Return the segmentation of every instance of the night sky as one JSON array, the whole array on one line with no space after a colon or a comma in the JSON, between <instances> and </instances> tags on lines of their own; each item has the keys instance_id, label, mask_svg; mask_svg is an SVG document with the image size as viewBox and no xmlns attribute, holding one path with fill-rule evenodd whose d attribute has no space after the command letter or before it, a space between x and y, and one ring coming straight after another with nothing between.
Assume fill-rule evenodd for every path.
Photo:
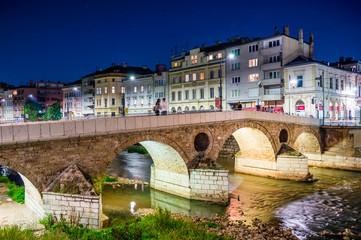
<instances>
[{"instance_id":1,"label":"night sky","mask_svg":"<svg viewBox=\"0 0 361 240\"><path fill-rule=\"evenodd\" d=\"M361 58L361 4L358 0L348 1L333 0L327 1L280 1L274 0L270 1L178 1L144 1L138 0L132 1L58 0L34 0L28 1L0 0L0 80L17 85L27 83L29 79L69 82L77 80L83 76L95 71L97 66L103 70L113 63L120 64L124 61L133 66L148 65L152 70L157 63L165 63L169 66L171 51L175 52L175 45L178 53L183 49L190 49L203 43L213 45L216 40L226 41L226 39L236 35L251 37L266 37L272 35L275 25L281 33L282 26L289 24L291 35L297 37L299 28L304 28L304 38L308 41L309 32L314 32L315 44L315 59L327 61L337 61L340 56Z\"/></svg>"}]
</instances>

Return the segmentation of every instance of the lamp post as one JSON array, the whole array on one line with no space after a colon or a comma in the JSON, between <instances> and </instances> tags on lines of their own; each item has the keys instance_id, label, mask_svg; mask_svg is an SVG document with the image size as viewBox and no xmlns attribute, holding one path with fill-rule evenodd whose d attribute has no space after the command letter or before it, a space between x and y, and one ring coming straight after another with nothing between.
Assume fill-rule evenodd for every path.
<instances>
[{"instance_id":1,"label":"lamp post","mask_svg":"<svg viewBox=\"0 0 361 240\"><path fill-rule=\"evenodd\" d=\"M220 102L220 106L219 104L220 108L220 111L222 111L222 69L221 65L222 61L220 58L220 68L219 72L220 84L219 96ZM224 60L225 58L225 61L224 61L226 65L226 58L225 56Z\"/></svg>"}]
</instances>

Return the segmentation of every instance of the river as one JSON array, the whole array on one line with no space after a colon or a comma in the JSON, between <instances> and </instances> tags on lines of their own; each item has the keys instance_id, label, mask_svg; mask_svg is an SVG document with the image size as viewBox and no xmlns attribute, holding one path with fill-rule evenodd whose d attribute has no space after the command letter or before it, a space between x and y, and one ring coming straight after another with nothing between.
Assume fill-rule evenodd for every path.
<instances>
[{"instance_id":1,"label":"river","mask_svg":"<svg viewBox=\"0 0 361 240\"><path fill-rule=\"evenodd\" d=\"M326 231L336 233L352 227L356 231L361 232L361 172L344 171L318 168L310 168L311 173L317 181L313 183L304 183L260 177L233 172L232 163L228 160L220 163L230 169L229 184L230 192L238 199L232 199L228 208L217 205L199 201L189 200L158 191L139 185L120 188L114 188L108 185L103 189L103 212L111 218L126 216L130 214L130 202L136 202L135 210L142 208L155 208L160 207L192 216L199 216L212 217L216 214L225 214L227 210L236 209L238 211L228 211L231 217L248 220L256 217L268 222L272 222L288 228L294 228L293 233L302 239L317 232ZM150 165L153 163L149 155L134 153L121 152L108 168L108 174L149 182L150 176Z\"/></svg>"}]
</instances>

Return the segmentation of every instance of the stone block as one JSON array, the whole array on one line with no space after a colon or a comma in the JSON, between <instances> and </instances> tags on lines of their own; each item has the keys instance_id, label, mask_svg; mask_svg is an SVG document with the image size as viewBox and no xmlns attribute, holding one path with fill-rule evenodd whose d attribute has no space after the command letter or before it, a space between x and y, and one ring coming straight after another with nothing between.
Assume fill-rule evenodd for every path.
<instances>
[{"instance_id":1,"label":"stone block","mask_svg":"<svg viewBox=\"0 0 361 240\"><path fill-rule=\"evenodd\" d=\"M64 132L65 136L71 136L76 135L76 122L74 121L66 121L62 124L64 124Z\"/></svg>"},{"instance_id":2,"label":"stone block","mask_svg":"<svg viewBox=\"0 0 361 240\"><path fill-rule=\"evenodd\" d=\"M41 136L41 125L39 124L28 124L28 131L29 131L28 135L29 139L39 139Z\"/></svg>"},{"instance_id":3,"label":"stone block","mask_svg":"<svg viewBox=\"0 0 361 240\"><path fill-rule=\"evenodd\" d=\"M84 120L83 123L83 129L84 133L95 133L96 131L96 119L87 119L89 120Z\"/></svg>"},{"instance_id":4,"label":"stone block","mask_svg":"<svg viewBox=\"0 0 361 240\"><path fill-rule=\"evenodd\" d=\"M203 184L202 186L201 184L201 189L207 189L208 190L210 188L208 184Z\"/></svg>"},{"instance_id":5,"label":"stone block","mask_svg":"<svg viewBox=\"0 0 361 240\"><path fill-rule=\"evenodd\" d=\"M50 133L51 137L53 137L64 136L65 132L64 126L64 122L52 122L49 124L50 128Z\"/></svg>"},{"instance_id":6,"label":"stone block","mask_svg":"<svg viewBox=\"0 0 361 240\"><path fill-rule=\"evenodd\" d=\"M95 129L96 127L95 131L98 133L105 133L106 131L106 119L104 118L99 118L95 119Z\"/></svg>"},{"instance_id":7,"label":"stone block","mask_svg":"<svg viewBox=\"0 0 361 240\"><path fill-rule=\"evenodd\" d=\"M113 117L111 118L107 118L105 119L105 123L106 131L109 132L113 132L118 130L118 125L117 127L118 123L117 118Z\"/></svg>"},{"instance_id":8,"label":"stone block","mask_svg":"<svg viewBox=\"0 0 361 240\"><path fill-rule=\"evenodd\" d=\"M135 130L136 128L136 122L135 117L127 117L126 116L125 121L126 130Z\"/></svg>"},{"instance_id":9,"label":"stone block","mask_svg":"<svg viewBox=\"0 0 361 240\"><path fill-rule=\"evenodd\" d=\"M24 125L26 124L22 125L14 125L13 128L13 133L14 141L28 140L28 135L29 134L28 129L28 125Z\"/></svg>"},{"instance_id":10,"label":"stone block","mask_svg":"<svg viewBox=\"0 0 361 240\"><path fill-rule=\"evenodd\" d=\"M207 194L212 195L216 192L213 190L209 190L208 189Z\"/></svg>"},{"instance_id":11,"label":"stone block","mask_svg":"<svg viewBox=\"0 0 361 240\"><path fill-rule=\"evenodd\" d=\"M2 126L1 129L1 136L2 142L8 142L13 141L13 127L11 126Z\"/></svg>"},{"instance_id":12,"label":"stone block","mask_svg":"<svg viewBox=\"0 0 361 240\"><path fill-rule=\"evenodd\" d=\"M74 207L80 207L80 203L79 202L71 201L70 203L69 201L69 206Z\"/></svg>"}]
</instances>

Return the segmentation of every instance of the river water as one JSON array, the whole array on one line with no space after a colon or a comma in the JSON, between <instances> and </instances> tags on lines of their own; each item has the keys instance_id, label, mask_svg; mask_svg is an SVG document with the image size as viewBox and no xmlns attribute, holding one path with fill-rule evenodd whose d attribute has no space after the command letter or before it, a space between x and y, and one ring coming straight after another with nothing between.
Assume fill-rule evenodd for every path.
<instances>
[{"instance_id":1,"label":"river water","mask_svg":"<svg viewBox=\"0 0 361 240\"><path fill-rule=\"evenodd\" d=\"M155 208L160 207L192 216L199 216L212 217L216 214L224 214L228 211L234 219L250 220L256 217L268 222L272 222L293 229L294 234L302 239L309 235L313 235L324 230L336 233L352 227L354 231L361 232L361 172L356 172L314 168L310 168L311 173L317 181L313 183L304 183L253 176L233 172L232 165L229 159L220 163L230 169L229 184L230 191L235 199L231 199L230 205L226 207L199 201L185 199L158 191L139 185L120 188L114 188L108 185L103 189L103 212L111 218L130 215L130 202L136 202L135 210L142 208ZM108 169L108 174L149 182L150 176L150 165L153 163L149 155L143 155L136 153L121 152Z\"/></svg>"}]
</instances>

